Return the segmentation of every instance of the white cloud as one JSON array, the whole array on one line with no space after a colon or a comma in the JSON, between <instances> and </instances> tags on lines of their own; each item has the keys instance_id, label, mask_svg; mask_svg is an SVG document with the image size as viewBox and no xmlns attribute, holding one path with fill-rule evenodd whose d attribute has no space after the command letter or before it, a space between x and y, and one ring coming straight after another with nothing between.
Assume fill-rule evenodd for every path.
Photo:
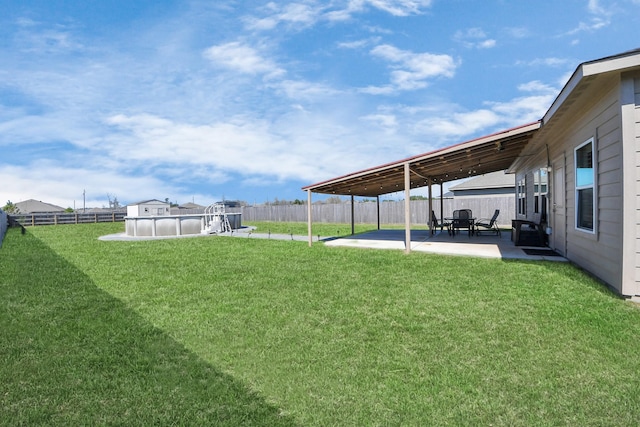
<instances>
[{"instance_id":1,"label":"white cloud","mask_svg":"<svg viewBox=\"0 0 640 427\"><path fill-rule=\"evenodd\" d=\"M522 27L510 27L505 30L507 34L510 38L519 39L525 38L531 36L531 32L528 28Z\"/></svg>"},{"instance_id":2,"label":"white cloud","mask_svg":"<svg viewBox=\"0 0 640 427\"><path fill-rule=\"evenodd\" d=\"M327 85L303 81L284 80L271 86L280 91L282 91L289 98L297 100L315 101L326 97L339 95L341 92Z\"/></svg>"},{"instance_id":3,"label":"white cloud","mask_svg":"<svg viewBox=\"0 0 640 427\"><path fill-rule=\"evenodd\" d=\"M600 0L589 0L587 6L587 10L592 16L590 20L586 22L581 22L574 28L564 34L572 36L584 32L595 32L610 25L613 14L613 9L607 9L601 5ZM573 44L577 44L577 41L573 40Z\"/></svg>"},{"instance_id":4,"label":"white cloud","mask_svg":"<svg viewBox=\"0 0 640 427\"><path fill-rule=\"evenodd\" d=\"M431 6L432 0L368 0L363 2L367 3L376 8L384 11L396 16L406 16L414 14L420 14L423 8L427 8ZM358 1L352 1L352 3L362 3Z\"/></svg>"},{"instance_id":5,"label":"white cloud","mask_svg":"<svg viewBox=\"0 0 640 427\"><path fill-rule=\"evenodd\" d=\"M502 121L501 117L493 111L486 109L460 113L455 113L450 116L444 117L436 117L425 120L417 124L417 129L422 130L425 134L437 139L456 139L471 135L479 131L496 126Z\"/></svg>"},{"instance_id":6,"label":"white cloud","mask_svg":"<svg viewBox=\"0 0 640 427\"><path fill-rule=\"evenodd\" d=\"M523 60L516 61L516 65L521 66L540 66L559 67L563 67L569 64L575 63L567 58L548 57L546 58L536 58L532 60L522 61Z\"/></svg>"},{"instance_id":7,"label":"white cloud","mask_svg":"<svg viewBox=\"0 0 640 427\"><path fill-rule=\"evenodd\" d=\"M294 2L283 5L271 2L256 12L264 17L251 16L243 18L247 29L261 31L272 30L281 25L296 30L302 29L315 25L318 21L325 20L331 22L337 22L351 20L354 14L363 13L370 9L377 9L397 17L404 17L412 15L422 14L425 9L431 6L433 0L351 0L343 7L320 1L311 0L307 2Z\"/></svg>"},{"instance_id":8,"label":"white cloud","mask_svg":"<svg viewBox=\"0 0 640 427\"><path fill-rule=\"evenodd\" d=\"M230 42L224 44L212 46L208 48L204 51L204 57L216 64L245 74L264 74L270 77L282 76L286 72L270 60L261 56L256 49L238 42Z\"/></svg>"},{"instance_id":9,"label":"white cloud","mask_svg":"<svg viewBox=\"0 0 640 427\"><path fill-rule=\"evenodd\" d=\"M387 134L391 134L396 132L398 125L398 121L396 116L392 114L372 114L361 117L362 120L375 126L379 128Z\"/></svg>"},{"instance_id":10,"label":"white cloud","mask_svg":"<svg viewBox=\"0 0 640 427\"><path fill-rule=\"evenodd\" d=\"M426 53L415 53L402 50L390 45L386 44L375 47L371 52L372 55L389 61L393 70L391 73L391 81L394 87L400 90L407 90L420 89L428 86L427 79L439 77L453 77L457 65L451 56ZM367 88L366 90L373 94L373 88ZM384 93L386 89L382 88L380 93Z\"/></svg>"},{"instance_id":11,"label":"white cloud","mask_svg":"<svg viewBox=\"0 0 640 427\"><path fill-rule=\"evenodd\" d=\"M296 28L303 27L307 27L313 25L319 18L321 11L321 7L303 3L290 3L282 6L270 1L264 9L267 15L265 18L248 17L244 18L247 28L251 30L271 30L282 23Z\"/></svg>"},{"instance_id":12,"label":"white cloud","mask_svg":"<svg viewBox=\"0 0 640 427\"><path fill-rule=\"evenodd\" d=\"M99 207L108 206L107 194L115 195L122 203L131 202L136 200L124 200L123 197L139 198L154 197L165 197L172 194L178 194L180 190L163 182L151 176L126 176L114 170L107 170L96 167L97 162L92 162L90 167L70 167L53 163L49 161L36 161L30 164L22 166L8 165L0 165L0 182L11 182L11 186L4 187L0 192L3 202L10 200L15 203L29 199L41 200L63 207L74 207L78 209L83 207L83 191L85 191L86 207Z\"/></svg>"},{"instance_id":13,"label":"white cloud","mask_svg":"<svg viewBox=\"0 0 640 427\"><path fill-rule=\"evenodd\" d=\"M477 48L481 49L492 48L496 46L496 40L488 38L485 32L481 28L476 27L470 28L464 31L460 30L455 33L453 37L454 41L460 43L464 46L468 48Z\"/></svg>"},{"instance_id":14,"label":"white cloud","mask_svg":"<svg viewBox=\"0 0 640 427\"><path fill-rule=\"evenodd\" d=\"M450 143L462 139L476 136L503 128L507 128L539 120L544 114L553 101L559 90L537 80L519 85L518 90L528 94L504 102L486 101L483 108L467 111L451 111L444 114L435 111L423 113L432 115L416 122L415 128L418 133L424 133L434 140L444 143Z\"/></svg>"}]
</instances>

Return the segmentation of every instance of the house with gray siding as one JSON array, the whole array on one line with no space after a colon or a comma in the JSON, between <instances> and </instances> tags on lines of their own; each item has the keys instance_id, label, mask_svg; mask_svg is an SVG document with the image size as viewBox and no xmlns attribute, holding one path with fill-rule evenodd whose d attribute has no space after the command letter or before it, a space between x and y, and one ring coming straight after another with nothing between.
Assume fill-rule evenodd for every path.
<instances>
[{"instance_id":1,"label":"house with gray siding","mask_svg":"<svg viewBox=\"0 0 640 427\"><path fill-rule=\"evenodd\" d=\"M431 195L431 186L454 180L459 172L474 176L506 169L514 175L515 189L513 200L515 207L512 224L525 222L544 232L548 246L601 280L622 295L640 301L640 49L630 51L580 64L543 117L538 121L419 155L352 173L304 187L311 205L311 193L342 194L354 196L376 197L390 192L404 190L405 200L409 200L411 189L427 186ZM405 201L405 251L410 252L411 205ZM309 230L313 215L308 211Z\"/></svg>"},{"instance_id":2,"label":"house with gray siding","mask_svg":"<svg viewBox=\"0 0 640 427\"><path fill-rule=\"evenodd\" d=\"M540 129L509 168L515 175L517 194L516 198L517 208L516 219L525 219L543 223L548 236L548 245L567 258L604 281L624 296L640 297L640 158L640 49L580 64L542 119ZM548 180L549 186L546 193L541 192L539 182ZM550 201L544 207L538 201L543 197Z\"/></svg>"}]
</instances>

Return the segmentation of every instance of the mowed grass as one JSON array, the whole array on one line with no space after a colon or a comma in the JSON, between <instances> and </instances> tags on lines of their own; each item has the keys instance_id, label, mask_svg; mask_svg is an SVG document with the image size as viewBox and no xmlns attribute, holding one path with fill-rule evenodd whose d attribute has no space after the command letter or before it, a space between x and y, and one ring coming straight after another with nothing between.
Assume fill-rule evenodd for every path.
<instances>
[{"instance_id":1,"label":"mowed grass","mask_svg":"<svg viewBox=\"0 0 640 427\"><path fill-rule=\"evenodd\" d=\"M13 425L119 424L124 425L495 425L640 425L640 376L636 367L640 348L640 310L567 263L510 261L333 247L287 240L245 239L218 236L149 241L98 241L98 236L122 231L122 223L29 228L25 236L11 229L0 252L0 424Z\"/></svg>"},{"instance_id":2,"label":"mowed grass","mask_svg":"<svg viewBox=\"0 0 640 427\"><path fill-rule=\"evenodd\" d=\"M243 223L243 226L250 226L255 227L255 233L261 233L304 235L308 235L308 224L305 222L286 222L264 221L259 221L255 222L249 222ZM312 225L312 236L332 237L349 236L352 232L351 224L343 224L315 222ZM378 229L376 224L365 224L359 223L354 225L354 230L355 234ZM380 227L386 229L395 228L404 228L404 225L392 224L385 224ZM428 229L425 223L421 228Z\"/></svg>"}]
</instances>

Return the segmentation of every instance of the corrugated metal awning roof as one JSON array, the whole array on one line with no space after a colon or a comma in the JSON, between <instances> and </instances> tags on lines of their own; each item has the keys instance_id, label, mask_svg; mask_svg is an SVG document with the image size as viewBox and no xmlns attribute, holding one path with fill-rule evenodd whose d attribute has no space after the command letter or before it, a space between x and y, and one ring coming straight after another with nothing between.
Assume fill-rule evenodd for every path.
<instances>
[{"instance_id":1,"label":"corrugated metal awning roof","mask_svg":"<svg viewBox=\"0 0 640 427\"><path fill-rule=\"evenodd\" d=\"M522 150L540 127L541 121L536 122L514 128L409 158L360 171L304 187L303 190L318 193L372 197L404 190L404 167L408 162L411 173L410 184L412 189L428 185L428 178L434 184L506 169L517 159Z\"/></svg>"}]
</instances>

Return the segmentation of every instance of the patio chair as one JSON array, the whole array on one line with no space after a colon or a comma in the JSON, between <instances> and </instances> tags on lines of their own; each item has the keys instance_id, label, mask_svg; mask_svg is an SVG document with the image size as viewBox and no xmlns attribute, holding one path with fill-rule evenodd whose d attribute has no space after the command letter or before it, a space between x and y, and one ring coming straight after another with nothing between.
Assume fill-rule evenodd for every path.
<instances>
[{"instance_id":1,"label":"patio chair","mask_svg":"<svg viewBox=\"0 0 640 427\"><path fill-rule=\"evenodd\" d=\"M458 234L460 229L467 229L470 237L474 229L473 228L472 211L469 209L463 209L459 210L455 210L453 214L453 219L451 227L452 229L452 233L455 237L456 231Z\"/></svg>"},{"instance_id":2,"label":"patio chair","mask_svg":"<svg viewBox=\"0 0 640 427\"><path fill-rule=\"evenodd\" d=\"M443 220L438 220L434 211L432 210L430 229L433 233L434 232L436 228L440 227L440 231L443 231L443 228L446 228L449 234L451 234L451 228L450 230L451 223L442 219Z\"/></svg>"},{"instance_id":3,"label":"patio chair","mask_svg":"<svg viewBox=\"0 0 640 427\"><path fill-rule=\"evenodd\" d=\"M475 227L476 227L475 231L478 236L482 233L494 233L500 237L501 233L500 229L497 224L497 219L501 210L496 209L491 219L481 219L475 222Z\"/></svg>"}]
</instances>

